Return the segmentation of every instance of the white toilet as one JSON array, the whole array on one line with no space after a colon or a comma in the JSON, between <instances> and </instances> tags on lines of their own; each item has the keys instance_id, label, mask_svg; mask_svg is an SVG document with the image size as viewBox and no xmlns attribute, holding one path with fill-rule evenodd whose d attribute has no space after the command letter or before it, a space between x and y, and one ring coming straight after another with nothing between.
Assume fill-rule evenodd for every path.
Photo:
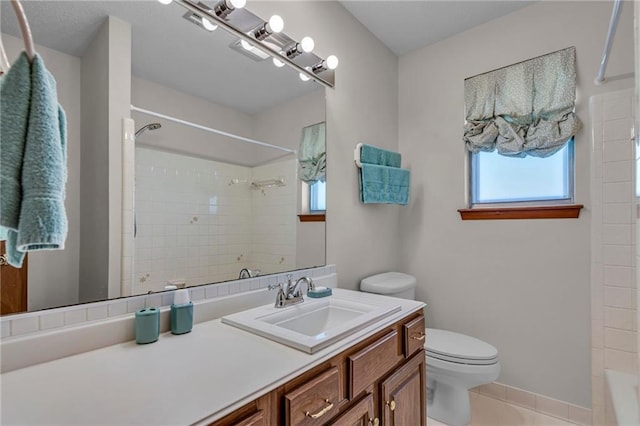
<instances>
[{"instance_id":1,"label":"white toilet","mask_svg":"<svg viewBox=\"0 0 640 426\"><path fill-rule=\"evenodd\" d=\"M470 407L468 389L491 382L499 378L500 366L497 349L491 345L473 337L444 330L426 328L425 344L427 379L427 412L429 417L451 426L468 426L470 419ZM416 278L410 275L396 272L388 272L366 278L361 281L360 291L409 299L415 299Z\"/></svg>"}]
</instances>

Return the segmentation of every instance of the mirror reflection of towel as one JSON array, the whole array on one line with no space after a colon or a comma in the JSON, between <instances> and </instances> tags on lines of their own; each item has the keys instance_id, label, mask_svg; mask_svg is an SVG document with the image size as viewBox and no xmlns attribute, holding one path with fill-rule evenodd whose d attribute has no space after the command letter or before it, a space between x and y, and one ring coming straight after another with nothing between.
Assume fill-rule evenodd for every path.
<instances>
[{"instance_id":1,"label":"mirror reflection of towel","mask_svg":"<svg viewBox=\"0 0 640 426\"><path fill-rule=\"evenodd\" d=\"M8 261L12 266L21 267L25 251L64 249L68 225L64 206L66 175L66 117L57 100L56 85L54 78L46 69L42 58L36 54L30 64L24 51L0 82L0 112L2 119L0 126L0 230L0 239L6 239Z\"/></svg>"}]
</instances>

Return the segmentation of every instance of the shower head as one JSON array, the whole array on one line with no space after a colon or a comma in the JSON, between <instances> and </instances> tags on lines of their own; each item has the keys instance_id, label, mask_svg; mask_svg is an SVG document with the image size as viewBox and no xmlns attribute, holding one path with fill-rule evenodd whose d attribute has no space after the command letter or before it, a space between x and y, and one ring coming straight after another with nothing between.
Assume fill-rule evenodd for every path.
<instances>
[{"instance_id":1,"label":"shower head","mask_svg":"<svg viewBox=\"0 0 640 426\"><path fill-rule=\"evenodd\" d=\"M136 137L143 133L146 130L155 130L161 128L161 124L159 123L151 123L144 126L135 132L135 135Z\"/></svg>"}]
</instances>

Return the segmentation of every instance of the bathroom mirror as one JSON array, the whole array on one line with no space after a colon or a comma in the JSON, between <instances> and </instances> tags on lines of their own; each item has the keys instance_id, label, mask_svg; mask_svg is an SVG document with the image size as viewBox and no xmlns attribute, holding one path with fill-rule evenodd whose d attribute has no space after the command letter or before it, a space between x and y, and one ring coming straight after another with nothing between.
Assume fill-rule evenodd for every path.
<instances>
[{"instance_id":1,"label":"bathroom mirror","mask_svg":"<svg viewBox=\"0 0 640 426\"><path fill-rule=\"evenodd\" d=\"M237 279L243 267L263 275L325 264L324 222L299 222L298 214L304 213L307 187L297 180L297 150L303 128L325 120L324 88L313 82L304 82L288 67L276 68L270 59L258 60L234 47L236 39L220 29L211 32L184 16L187 11L175 3L165 6L156 1L40 1L23 3L37 47L58 83L58 96L68 115L68 177L66 203L69 229L65 250L30 253L26 268L26 297L28 311L164 290L167 282L185 282L187 286ZM133 150L126 150L126 137L122 142L122 160L117 165L106 157L101 165L98 146L103 129L90 125L94 95L87 92L87 81L100 81L95 71L107 78L121 73L119 56L95 60L105 26L109 25L106 38L110 50L131 48L131 92L124 95L136 109L127 113L134 120L133 131L138 131ZM11 62L24 47L10 2L1 2L2 40ZM113 203L113 179L122 180L122 202ZM132 195L136 207L128 214L124 198ZM112 198L99 199L99 191L107 188ZM8 288L5 276L8 267L2 266L2 287ZM109 93L108 105L124 93ZM91 171L104 167L104 180ZM110 82L110 90L121 82Z\"/></svg>"}]
</instances>

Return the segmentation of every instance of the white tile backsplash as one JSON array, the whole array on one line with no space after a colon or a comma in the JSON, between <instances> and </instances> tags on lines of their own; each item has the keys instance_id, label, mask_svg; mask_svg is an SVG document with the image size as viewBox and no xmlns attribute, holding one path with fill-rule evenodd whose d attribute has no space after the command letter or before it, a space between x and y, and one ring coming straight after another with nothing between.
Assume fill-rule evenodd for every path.
<instances>
[{"instance_id":1,"label":"white tile backsplash","mask_svg":"<svg viewBox=\"0 0 640 426\"><path fill-rule=\"evenodd\" d=\"M148 307L156 307L169 306L173 301L173 292L158 294L151 294L129 298L119 299L51 309L43 311L6 316L0 319L2 339L33 333L40 331L47 332L66 326L78 325L88 321L106 320L110 317L133 314L129 309ZM229 295L229 287L237 288L237 293L264 288L270 283L282 282L286 280L286 273L282 273L253 279L239 280L205 286L190 288L192 300L202 300ZM299 274L317 277L326 277L335 273L335 267L332 265L304 270Z\"/></svg>"},{"instance_id":2,"label":"white tile backsplash","mask_svg":"<svg viewBox=\"0 0 640 426\"><path fill-rule=\"evenodd\" d=\"M119 300L115 302L113 302L108 304L108 313L109 317L111 317L126 314L127 312L127 305L126 301Z\"/></svg>"},{"instance_id":3,"label":"white tile backsplash","mask_svg":"<svg viewBox=\"0 0 640 426\"><path fill-rule=\"evenodd\" d=\"M64 316L64 312L50 312L40 316L40 330L44 330L61 327L65 325Z\"/></svg>"},{"instance_id":4,"label":"white tile backsplash","mask_svg":"<svg viewBox=\"0 0 640 426\"><path fill-rule=\"evenodd\" d=\"M104 319L108 317L108 308L106 304L100 304L100 305L88 307L87 310L87 320L90 321L99 320Z\"/></svg>"},{"instance_id":5,"label":"white tile backsplash","mask_svg":"<svg viewBox=\"0 0 640 426\"><path fill-rule=\"evenodd\" d=\"M11 321L9 320L3 319L0 323L1 331L0 335L2 339L3 338L9 337L11 334Z\"/></svg>"},{"instance_id":6,"label":"white tile backsplash","mask_svg":"<svg viewBox=\"0 0 640 426\"><path fill-rule=\"evenodd\" d=\"M64 312L64 326L71 325L82 323L87 321L87 310L85 306L80 308L72 309Z\"/></svg>"},{"instance_id":7,"label":"white tile backsplash","mask_svg":"<svg viewBox=\"0 0 640 426\"><path fill-rule=\"evenodd\" d=\"M36 316L28 316L20 318L14 319L11 322L11 335L14 336L26 334L38 331L39 327L39 318Z\"/></svg>"}]
</instances>

